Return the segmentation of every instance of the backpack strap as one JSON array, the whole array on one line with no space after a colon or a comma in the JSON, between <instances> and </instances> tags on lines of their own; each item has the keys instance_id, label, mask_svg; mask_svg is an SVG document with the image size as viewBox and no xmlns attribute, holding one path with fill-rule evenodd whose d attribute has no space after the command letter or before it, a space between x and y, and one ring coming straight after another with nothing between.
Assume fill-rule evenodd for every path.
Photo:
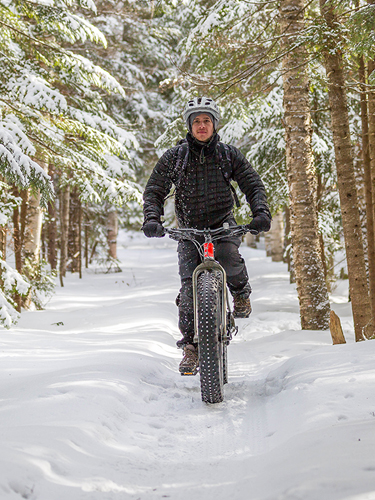
<instances>
[{"instance_id":1,"label":"backpack strap","mask_svg":"<svg viewBox=\"0 0 375 500\"><path fill-rule=\"evenodd\" d=\"M235 189L231 182L232 178L232 174L233 172L231 159L230 154L230 150L228 145L220 142L217 149L219 158L219 165L225 180L226 180L230 187L231 188L235 203L237 208L241 206Z\"/></svg>"},{"instance_id":2,"label":"backpack strap","mask_svg":"<svg viewBox=\"0 0 375 500\"><path fill-rule=\"evenodd\" d=\"M217 162L224 178L230 187L233 195L237 209L241 206L235 189L231 183L232 175L232 166L229 146L220 142L217 147ZM178 190L186 170L189 154L189 146L187 140L183 138L178 144L179 147L177 155L177 159L175 167L175 171L178 177L174 187ZM165 200L174 195L174 192L165 198Z\"/></svg>"}]
</instances>

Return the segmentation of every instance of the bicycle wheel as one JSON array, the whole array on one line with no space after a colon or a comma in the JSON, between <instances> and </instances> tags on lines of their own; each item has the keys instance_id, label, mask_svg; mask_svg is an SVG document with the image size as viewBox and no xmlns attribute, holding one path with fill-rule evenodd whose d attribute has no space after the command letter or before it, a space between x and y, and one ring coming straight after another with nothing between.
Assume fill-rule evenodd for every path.
<instances>
[{"instance_id":1,"label":"bicycle wheel","mask_svg":"<svg viewBox=\"0 0 375 500\"><path fill-rule=\"evenodd\" d=\"M227 345L224 341L224 343L222 343L223 349L223 384L227 384L228 382L228 366L227 349Z\"/></svg>"},{"instance_id":2,"label":"bicycle wheel","mask_svg":"<svg viewBox=\"0 0 375 500\"><path fill-rule=\"evenodd\" d=\"M204 271L198 276L197 285L197 303L198 345L199 365L202 401L209 403L217 403L222 402L224 397L223 350L223 344L220 340L221 310L220 279L214 272L208 271Z\"/></svg>"}]
</instances>

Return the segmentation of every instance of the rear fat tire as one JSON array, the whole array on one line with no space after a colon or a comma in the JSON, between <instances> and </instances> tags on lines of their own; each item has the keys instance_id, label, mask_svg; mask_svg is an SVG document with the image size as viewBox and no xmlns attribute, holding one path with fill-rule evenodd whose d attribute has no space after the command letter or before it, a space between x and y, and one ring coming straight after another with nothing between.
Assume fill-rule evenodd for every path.
<instances>
[{"instance_id":1,"label":"rear fat tire","mask_svg":"<svg viewBox=\"0 0 375 500\"><path fill-rule=\"evenodd\" d=\"M226 366L225 347L224 342L220 341L221 311L221 280L213 271L204 271L198 276L197 285L197 300L198 344L199 365L202 401L209 403L219 403L223 401L224 397L224 384L227 380L224 374L224 362Z\"/></svg>"}]
</instances>

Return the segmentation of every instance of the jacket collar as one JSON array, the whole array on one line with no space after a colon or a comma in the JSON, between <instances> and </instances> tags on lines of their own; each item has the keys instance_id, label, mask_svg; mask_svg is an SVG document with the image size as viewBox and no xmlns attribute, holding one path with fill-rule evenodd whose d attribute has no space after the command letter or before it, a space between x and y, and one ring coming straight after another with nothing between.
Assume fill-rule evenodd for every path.
<instances>
[{"instance_id":1,"label":"jacket collar","mask_svg":"<svg viewBox=\"0 0 375 500\"><path fill-rule=\"evenodd\" d=\"M201 156L202 151L205 157L210 156L214 154L216 149L216 146L220 139L219 135L215 131L210 140L206 143L198 141L189 131L186 136L187 141L189 145L189 150L193 152L198 156Z\"/></svg>"}]
</instances>

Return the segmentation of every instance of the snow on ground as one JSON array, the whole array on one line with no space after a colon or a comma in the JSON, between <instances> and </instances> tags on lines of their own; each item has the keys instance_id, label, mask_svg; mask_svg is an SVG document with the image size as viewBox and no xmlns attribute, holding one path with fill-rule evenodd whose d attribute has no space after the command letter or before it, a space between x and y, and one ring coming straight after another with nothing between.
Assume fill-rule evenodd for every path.
<instances>
[{"instance_id":1,"label":"snow on ground","mask_svg":"<svg viewBox=\"0 0 375 500\"><path fill-rule=\"evenodd\" d=\"M70 275L44 311L24 313L17 327L0 333L0 500L150 500L168 498L175 500L245 499L254 500L375 500L375 369L375 342L355 343L345 281L341 282L332 297L334 310L340 315L348 344L332 346L329 332L300 331L296 287L290 284L286 265L270 261L262 249L241 248L251 276L253 313L249 319L237 321L241 330L229 348L229 379L223 404L207 405L201 402L198 377L181 377L177 370L182 353L174 347L178 338L177 311L174 301L178 288L176 244L168 239L148 240L141 235L122 234L119 251L123 272L115 274L86 273L82 280Z\"/></svg>"}]
</instances>

